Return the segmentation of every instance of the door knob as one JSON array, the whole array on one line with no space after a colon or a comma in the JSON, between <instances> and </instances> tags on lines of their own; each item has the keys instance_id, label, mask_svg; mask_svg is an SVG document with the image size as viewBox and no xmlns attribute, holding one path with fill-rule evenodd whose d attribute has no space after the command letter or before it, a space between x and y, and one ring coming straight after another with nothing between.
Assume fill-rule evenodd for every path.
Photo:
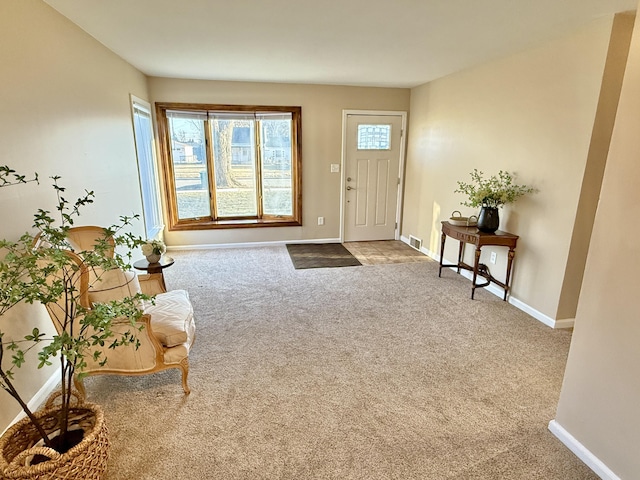
<instances>
[{"instance_id":1,"label":"door knob","mask_svg":"<svg viewBox=\"0 0 640 480\"><path fill-rule=\"evenodd\" d=\"M347 185L346 190L354 190L356 189L350 186L348 186Z\"/></svg>"}]
</instances>

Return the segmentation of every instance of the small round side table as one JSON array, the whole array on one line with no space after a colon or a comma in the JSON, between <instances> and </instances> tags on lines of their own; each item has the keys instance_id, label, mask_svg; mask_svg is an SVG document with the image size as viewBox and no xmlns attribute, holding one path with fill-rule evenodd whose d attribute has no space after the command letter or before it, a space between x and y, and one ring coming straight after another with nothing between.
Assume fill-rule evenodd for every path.
<instances>
[{"instance_id":1,"label":"small round side table","mask_svg":"<svg viewBox=\"0 0 640 480\"><path fill-rule=\"evenodd\" d=\"M133 267L138 270L145 271L149 274L145 276L141 276L141 288L145 294L153 294L166 292L166 287L163 274L163 270L173 265L175 260L171 257L163 255L158 263L150 263L144 258L133 263ZM148 289L143 286L143 284L152 285L154 281L159 285L161 292L153 291L156 289Z\"/></svg>"}]
</instances>

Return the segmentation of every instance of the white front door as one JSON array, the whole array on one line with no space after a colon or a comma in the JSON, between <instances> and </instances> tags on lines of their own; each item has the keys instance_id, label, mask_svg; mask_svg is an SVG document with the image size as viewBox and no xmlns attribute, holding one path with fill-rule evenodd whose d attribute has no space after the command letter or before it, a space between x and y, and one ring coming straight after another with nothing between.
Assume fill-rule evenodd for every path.
<instances>
[{"instance_id":1,"label":"white front door","mask_svg":"<svg viewBox=\"0 0 640 480\"><path fill-rule=\"evenodd\" d=\"M345 137L346 141L343 184L345 190L343 195L344 241L396 240L397 223L399 215L399 195L401 180L401 165L403 114L377 115L347 114Z\"/></svg>"}]
</instances>

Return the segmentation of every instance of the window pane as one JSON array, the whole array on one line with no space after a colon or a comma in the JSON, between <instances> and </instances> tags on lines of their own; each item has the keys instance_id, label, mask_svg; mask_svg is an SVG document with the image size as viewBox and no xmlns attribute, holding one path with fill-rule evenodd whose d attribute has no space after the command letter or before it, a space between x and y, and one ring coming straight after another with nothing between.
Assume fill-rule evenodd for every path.
<instances>
[{"instance_id":1,"label":"window pane","mask_svg":"<svg viewBox=\"0 0 640 480\"><path fill-rule=\"evenodd\" d=\"M360 124L358 127L358 137L357 150L391 150L391 125L374 125Z\"/></svg>"},{"instance_id":2,"label":"window pane","mask_svg":"<svg viewBox=\"0 0 640 480\"><path fill-rule=\"evenodd\" d=\"M178 219L186 219L206 217L211 216L210 207L204 128L204 121L196 115L189 119L187 115L168 118L171 142L171 158L174 172L178 215Z\"/></svg>"},{"instance_id":3,"label":"window pane","mask_svg":"<svg viewBox=\"0 0 640 480\"><path fill-rule=\"evenodd\" d=\"M155 238L159 235L163 228L162 218L159 197L156 168L153 152L153 140L150 105L143 101L132 97L134 125L134 133L136 148L143 208L143 215L146 238Z\"/></svg>"},{"instance_id":4,"label":"window pane","mask_svg":"<svg viewBox=\"0 0 640 480\"><path fill-rule=\"evenodd\" d=\"M263 206L264 215L279 216L291 216L293 212L292 195L293 197L292 172L291 114L288 114L289 119L281 119L282 115L271 117L267 116L260 120L261 130L262 174Z\"/></svg>"},{"instance_id":5,"label":"window pane","mask_svg":"<svg viewBox=\"0 0 640 480\"><path fill-rule=\"evenodd\" d=\"M255 147L254 121L246 119L246 115L239 114L237 118L230 118L229 114L217 117L213 115L210 119L210 125L214 148L214 164L217 214L218 218L233 217L257 216L258 212L257 207Z\"/></svg>"}]
</instances>

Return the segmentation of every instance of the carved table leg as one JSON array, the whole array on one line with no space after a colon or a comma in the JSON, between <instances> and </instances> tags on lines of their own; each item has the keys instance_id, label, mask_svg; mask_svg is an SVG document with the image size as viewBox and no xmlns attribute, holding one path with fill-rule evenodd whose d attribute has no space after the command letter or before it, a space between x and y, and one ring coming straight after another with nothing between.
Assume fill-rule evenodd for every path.
<instances>
[{"instance_id":1,"label":"carved table leg","mask_svg":"<svg viewBox=\"0 0 640 480\"><path fill-rule=\"evenodd\" d=\"M509 290L510 280L512 265L515 254L515 250L514 248L510 248L508 254L507 268L505 284L504 295L503 300L506 301L508 292Z\"/></svg>"},{"instance_id":2,"label":"carved table leg","mask_svg":"<svg viewBox=\"0 0 640 480\"><path fill-rule=\"evenodd\" d=\"M446 235L443 231L441 237L441 248L439 266L439 277L441 277L441 273L443 266L443 258L445 245Z\"/></svg>"},{"instance_id":3,"label":"carved table leg","mask_svg":"<svg viewBox=\"0 0 640 480\"><path fill-rule=\"evenodd\" d=\"M472 290L471 295L471 299L474 299L474 297L478 272L479 263L481 252L481 247L477 245L475 252L475 258L473 271Z\"/></svg>"},{"instance_id":4,"label":"carved table leg","mask_svg":"<svg viewBox=\"0 0 640 480\"><path fill-rule=\"evenodd\" d=\"M464 247L465 243L463 241L459 241L458 263L457 273L460 274L460 265L462 261L463 257Z\"/></svg>"}]
</instances>

